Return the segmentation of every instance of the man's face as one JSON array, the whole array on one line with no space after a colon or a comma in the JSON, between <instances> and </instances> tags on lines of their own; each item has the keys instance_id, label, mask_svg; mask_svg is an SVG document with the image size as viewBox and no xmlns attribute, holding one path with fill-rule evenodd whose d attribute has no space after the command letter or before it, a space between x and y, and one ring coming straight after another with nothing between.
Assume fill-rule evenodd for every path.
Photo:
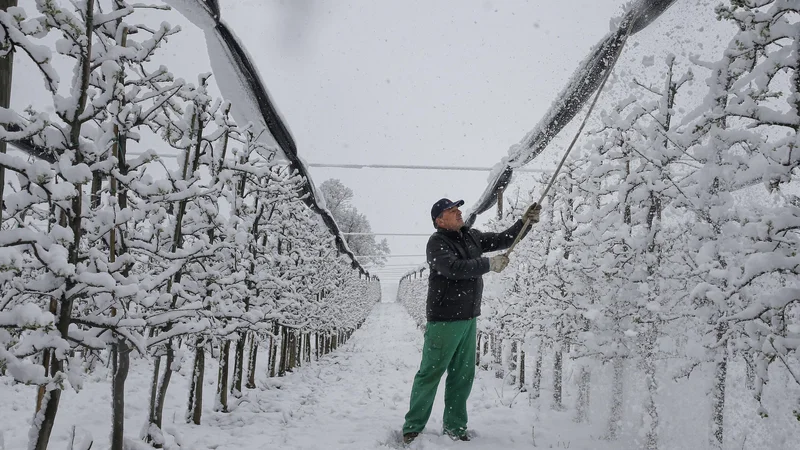
<instances>
[{"instance_id":1,"label":"man's face","mask_svg":"<svg viewBox=\"0 0 800 450\"><path fill-rule=\"evenodd\" d=\"M462 216L462 214L458 207L453 207L446 210L437 218L437 223L439 227L445 229L454 231L459 229L464 226L464 222Z\"/></svg>"}]
</instances>

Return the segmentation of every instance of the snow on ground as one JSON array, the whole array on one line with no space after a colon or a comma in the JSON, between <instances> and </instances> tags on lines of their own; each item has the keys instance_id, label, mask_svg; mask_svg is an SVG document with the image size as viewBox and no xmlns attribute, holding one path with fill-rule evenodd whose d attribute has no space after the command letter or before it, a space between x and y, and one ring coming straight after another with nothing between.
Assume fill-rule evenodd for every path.
<instances>
[{"instance_id":1,"label":"snow on ground","mask_svg":"<svg viewBox=\"0 0 800 450\"><path fill-rule=\"evenodd\" d=\"M286 449L374 449L399 447L397 441L407 408L412 380L420 362L422 334L399 303L379 303L362 328L344 345L318 362L307 364L283 378L267 378L262 367L257 389L247 391L229 414L213 412L216 366L211 364L207 367L203 422L200 426L185 424L183 420L188 390L187 375L191 365L191 357L187 354L179 373L169 387L164 423L171 444L178 441L184 449L240 450L276 448ZM527 394L516 395L488 372L479 370L470 403L470 426L476 435L472 443L453 442L440 434L444 392L440 390L428 428L410 448L415 449L530 449L534 438L531 420L539 414L528 405ZM76 426L78 435L91 433L96 442L94 448L107 448L110 425L110 387L105 370L101 368L87 382L81 392L65 391L50 448L66 449L72 427ZM6 377L0 380L0 450L20 450L26 448L35 390L32 386L15 385ZM133 364L127 387L126 435L134 441L145 420L151 364L138 358ZM585 437L581 440L565 413L546 413L552 425L536 424L535 442L541 447L597 448ZM562 421L567 428L557 426Z\"/></svg>"},{"instance_id":2,"label":"snow on ground","mask_svg":"<svg viewBox=\"0 0 800 450\"><path fill-rule=\"evenodd\" d=\"M231 399L231 413L213 412L217 368L213 360L207 365L202 426L184 423L191 355L185 354L181 369L169 387L163 425L169 436L167 450L180 448L193 450L306 449L376 449L399 448L400 431L407 408L412 380L420 362L422 334L400 304L378 303L363 327L344 345L333 353L304 366L282 378L267 378L263 353L256 390L246 390L241 400ZM543 377L541 400L530 402L527 392L519 394L494 376L493 371L478 370L469 406L472 442L454 442L440 433L444 394L440 389L427 430L408 448L412 449L508 449L561 448L602 450L640 448L641 411L628 411L619 442L599 440L604 430L608 400L601 394L607 391L611 379L601 371L594 375L592 424L574 424L574 370L569 363L565 367L565 412L550 409L550 379ZM79 438L91 433L95 441L94 449L108 449L110 426L110 386L105 368L94 371L81 392L65 391L51 442L50 449L67 449L73 425ZM699 385L689 389L699 395L687 395L686 386L670 394L680 396L676 411L665 410L662 449L703 449L703 422L708 413L702 408L704 387ZM25 450L35 391L35 387L12 384L8 377L0 377L0 450ZM151 363L135 358L127 387L126 431L131 449L147 448L136 439L146 417ZM753 422L736 416L752 416L752 405L732 403L733 448L794 448L793 439L768 439ZM790 423L781 425L787 436L792 436ZM666 390L679 388L665 385Z\"/></svg>"},{"instance_id":3,"label":"snow on ground","mask_svg":"<svg viewBox=\"0 0 800 450\"><path fill-rule=\"evenodd\" d=\"M261 449L273 446L286 449L371 449L399 447L400 429L407 409L412 380L420 362L422 335L404 309L398 304L384 303L377 306L365 324L346 345L320 362L304 367L283 379L272 379L259 385L266 390L252 392L235 412L229 415L215 414L210 426L200 427L192 433L191 440L184 438L191 448L242 449ZM454 442L441 434L441 419L443 411L443 392L441 388L427 430L411 448L426 449L454 448L487 449L529 449L532 445L530 414L503 405L500 396L503 390L489 373L481 371L473 392L471 424L477 436L471 443ZM550 433L553 446L560 439L566 442L571 438ZM515 406L520 406L520 395Z\"/></svg>"}]
</instances>

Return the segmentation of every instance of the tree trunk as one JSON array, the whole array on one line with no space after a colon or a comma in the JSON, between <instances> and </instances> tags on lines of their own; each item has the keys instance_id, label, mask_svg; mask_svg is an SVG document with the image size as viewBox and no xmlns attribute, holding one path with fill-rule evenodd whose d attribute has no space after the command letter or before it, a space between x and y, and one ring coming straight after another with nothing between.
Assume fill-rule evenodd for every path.
<instances>
[{"instance_id":1,"label":"tree trunk","mask_svg":"<svg viewBox=\"0 0 800 450\"><path fill-rule=\"evenodd\" d=\"M540 338L539 346L537 350L537 354L535 362L532 383L532 391L531 398L539 398L540 394L541 387L542 367L543 363L544 343L543 339Z\"/></svg>"},{"instance_id":2,"label":"tree trunk","mask_svg":"<svg viewBox=\"0 0 800 450\"><path fill-rule=\"evenodd\" d=\"M609 416L606 439L611 440L617 440L622 422L624 386L624 359L620 357L616 357L613 361L613 374L612 387L611 406Z\"/></svg>"},{"instance_id":3,"label":"tree trunk","mask_svg":"<svg viewBox=\"0 0 800 450\"><path fill-rule=\"evenodd\" d=\"M712 389L712 432L710 442L711 448L722 448L724 440L724 414L727 371L728 350L727 341L716 349L715 354L715 364L714 379ZM717 330L716 336L718 341L723 339L727 329L725 322L720 321Z\"/></svg>"},{"instance_id":4,"label":"tree trunk","mask_svg":"<svg viewBox=\"0 0 800 450\"><path fill-rule=\"evenodd\" d=\"M200 426L201 420L203 403L204 375L205 360L204 339L198 338L196 344L195 351L195 358L190 387L189 400L189 406L187 412L187 423L193 423Z\"/></svg>"},{"instance_id":5,"label":"tree trunk","mask_svg":"<svg viewBox=\"0 0 800 450\"><path fill-rule=\"evenodd\" d=\"M45 371L45 375L49 375L49 371L51 367L52 350L44 350L42 357L42 365ZM43 398L46 392L46 386L40 385L37 391L37 395L35 411L41 410ZM49 310L53 316L56 316L58 307L58 301L54 298L50 298ZM2 214L1 210L0 214ZM62 219L63 221L63 214Z\"/></svg>"},{"instance_id":6,"label":"tree trunk","mask_svg":"<svg viewBox=\"0 0 800 450\"><path fill-rule=\"evenodd\" d=\"M148 412L149 412L148 421L148 428L144 430L143 440L147 440L149 435L149 424L153 422L153 411L155 411L158 388L158 383L160 371L161 359L161 355L155 358L151 383L150 398ZM154 331L151 328L151 338Z\"/></svg>"},{"instance_id":7,"label":"tree trunk","mask_svg":"<svg viewBox=\"0 0 800 450\"><path fill-rule=\"evenodd\" d=\"M163 412L166 400L167 391L173 370L173 365L175 356L173 347L171 342L167 344L167 352L164 369L159 386L158 395L156 404L157 410L157 425L159 429L162 427L163 419Z\"/></svg>"},{"instance_id":8,"label":"tree trunk","mask_svg":"<svg viewBox=\"0 0 800 450\"><path fill-rule=\"evenodd\" d=\"M563 372L563 353L558 342L554 357L553 374L553 409L563 410L562 394Z\"/></svg>"},{"instance_id":9,"label":"tree trunk","mask_svg":"<svg viewBox=\"0 0 800 450\"><path fill-rule=\"evenodd\" d=\"M277 342L276 342L279 331L279 326L276 324L274 328L273 335L270 336L269 341L269 359L268 363L269 367L269 377L276 377L276 362L278 354L277 353Z\"/></svg>"},{"instance_id":10,"label":"tree trunk","mask_svg":"<svg viewBox=\"0 0 800 450\"><path fill-rule=\"evenodd\" d=\"M112 423L111 450L123 450L124 444L124 422L125 400L125 385L129 371L130 363L130 349L123 338L118 338L118 342L114 346L112 350L114 361L114 369L112 383Z\"/></svg>"},{"instance_id":11,"label":"tree trunk","mask_svg":"<svg viewBox=\"0 0 800 450\"><path fill-rule=\"evenodd\" d=\"M656 397L658 389L656 373L654 349L656 337L656 324L651 324L645 336L643 368L645 373L645 380L647 391L645 401L645 418L646 439L645 448L648 450L657 450L658 446L658 432L659 420L656 402Z\"/></svg>"},{"instance_id":12,"label":"tree trunk","mask_svg":"<svg viewBox=\"0 0 800 450\"><path fill-rule=\"evenodd\" d=\"M215 410L227 413L228 412L228 382L229 364L230 340L225 339L220 348L217 392L217 396Z\"/></svg>"},{"instance_id":13,"label":"tree trunk","mask_svg":"<svg viewBox=\"0 0 800 450\"><path fill-rule=\"evenodd\" d=\"M755 363L753 359L752 355L749 351L745 350L743 352L743 356L745 363L745 375L746 387L750 390L755 390Z\"/></svg>"},{"instance_id":14,"label":"tree trunk","mask_svg":"<svg viewBox=\"0 0 800 450\"><path fill-rule=\"evenodd\" d=\"M275 377L276 361L278 358L278 346L275 340L275 336L269 336L269 359L268 363L269 367L269 374L270 378Z\"/></svg>"},{"instance_id":15,"label":"tree trunk","mask_svg":"<svg viewBox=\"0 0 800 450\"><path fill-rule=\"evenodd\" d=\"M487 333L483 333L483 343L482 354L483 360L482 369L487 370L489 369L490 359L491 361L490 354L490 337Z\"/></svg>"},{"instance_id":16,"label":"tree trunk","mask_svg":"<svg viewBox=\"0 0 800 450\"><path fill-rule=\"evenodd\" d=\"M150 413L150 423L148 427L148 433L145 440L156 448L162 448L163 444L163 438L161 434L163 419L163 411L165 403L167 390L171 378L174 359L174 351L172 347L172 343L168 342L166 346L166 355L163 374L162 372L156 393L155 401L150 404L155 407ZM159 435L157 439L153 434L156 430L152 428L157 429Z\"/></svg>"},{"instance_id":17,"label":"tree trunk","mask_svg":"<svg viewBox=\"0 0 800 450\"><path fill-rule=\"evenodd\" d=\"M167 389L171 378L173 362L174 362L174 352L171 341L166 344L166 354L163 373L160 373L161 357L157 357L154 366L153 376L151 384L151 393L148 420L148 424L143 431L142 439L156 448L162 448L163 444L162 428L163 410L165 402Z\"/></svg>"},{"instance_id":18,"label":"tree trunk","mask_svg":"<svg viewBox=\"0 0 800 450\"><path fill-rule=\"evenodd\" d=\"M514 340L511 340L510 345L510 350L508 356L508 371L509 375L508 384L514 386L517 384L518 376L518 368L519 346L518 341Z\"/></svg>"},{"instance_id":19,"label":"tree trunk","mask_svg":"<svg viewBox=\"0 0 800 450\"><path fill-rule=\"evenodd\" d=\"M42 365L45 369L44 368L46 377L49 373L52 350L44 350L42 354ZM35 411L39 411L41 408L43 399L46 392L46 385L40 385L37 390L37 394L35 407Z\"/></svg>"},{"instance_id":20,"label":"tree trunk","mask_svg":"<svg viewBox=\"0 0 800 450\"><path fill-rule=\"evenodd\" d=\"M36 440L31 448L35 450L46 450L48 444L53 422L56 414L61 393L60 389L53 389L45 393L42 399L41 408L36 414L33 421L34 424L41 423L36 436ZM45 424L48 420L48 416L52 417L49 428L45 428Z\"/></svg>"},{"instance_id":21,"label":"tree trunk","mask_svg":"<svg viewBox=\"0 0 800 450\"><path fill-rule=\"evenodd\" d=\"M495 377L499 379L504 378L504 363L502 353L503 341L496 333L492 333L491 338L492 358L495 368Z\"/></svg>"},{"instance_id":22,"label":"tree trunk","mask_svg":"<svg viewBox=\"0 0 800 450\"><path fill-rule=\"evenodd\" d=\"M518 387L521 393L527 391L525 383L525 378L526 374L525 369L525 352L521 349L519 353L519 382Z\"/></svg>"},{"instance_id":23,"label":"tree trunk","mask_svg":"<svg viewBox=\"0 0 800 450\"><path fill-rule=\"evenodd\" d=\"M591 373L587 364L581 364L580 371L578 378L578 396L576 404L576 415L573 422L580 423L588 422L588 413L590 402L590 379Z\"/></svg>"},{"instance_id":24,"label":"tree trunk","mask_svg":"<svg viewBox=\"0 0 800 450\"><path fill-rule=\"evenodd\" d=\"M61 389L57 387L51 391L47 401L42 401L43 413L40 417L37 412L37 420L34 420L30 435L35 436L35 442L29 448L33 450L46 450L56 416L60 399ZM89 86L90 64L89 58L92 52L92 38L86 44L84 56L81 62L82 77L78 89L81 100L75 111L74 120L70 125L70 144L75 150L75 165L83 163L83 154L79 148L81 125L79 118L80 113L85 109L85 94ZM74 185L78 194L71 199L71 212L67 217L72 234L73 240L68 246L68 262L73 265L78 266L81 251L80 246L83 234L82 226L83 198L83 187L80 183ZM71 296L77 284L72 277L67 277L64 284L64 290L59 301L59 311L57 317L56 327L63 340L68 341L70 323L74 300ZM91 36L93 31L94 0L88 0L85 5L86 9L86 34ZM64 369L63 361L54 353L51 364L51 375L55 376Z\"/></svg>"},{"instance_id":25,"label":"tree trunk","mask_svg":"<svg viewBox=\"0 0 800 450\"><path fill-rule=\"evenodd\" d=\"M32 450L46 450L55 420L60 400L61 392L60 388L56 387L43 396L42 405L42 409L37 413L36 418L33 422L34 429L38 428L35 433L35 444L31 446ZM59 312L57 319L56 327L62 338L67 340L73 304L72 299L66 297L66 292L71 292L75 287L75 283L68 279L66 285L65 291L62 295ZM51 365L50 374L53 376L64 370L64 361L53 354L51 360ZM78 245L76 241L75 249L70 251L77 252ZM80 234L78 232L75 239L79 239ZM80 221L80 215L77 220Z\"/></svg>"},{"instance_id":26,"label":"tree trunk","mask_svg":"<svg viewBox=\"0 0 800 450\"><path fill-rule=\"evenodd\" d=\"M233 379L231 385L231 394L235 397L241 397L243 375L244 363L244 356L246 345L247 332L241 331L236 342L234 360Z\"/></svg>"},{"instance_id":27,"label":"tree trunk","mask_svg":"<svg viewBox=\"0 0 800 450\"><path fill-rule=\"evenodd\" d=\"M250 345L248 363L248 373L246 387L249 389L256 389L255 380L258 348L259 346L257 337L255 333L251 333Z\"/></svg>"},{"instance_id":28,"label":"tree trunk","mask_svg":"<svg viewBox=\"0 0 800 450\"><path fill-rule=\"evenodd\" d=\"M289 359L289 371L295 371L293 370L298 367L299 360L298 362L299 334L297 329L291 329L289 333L289 350L290 354Z\"/></svg>"},{"instance_id":29,"label":"tree trunk","mask_svg":"<svg viewBox=\"0 0 800 450\"><path fill-rule=\"evenodd\" d=\"M287 369L287 337L288 333L287 328L282 326L281 328L280 359L279 364L278 377L282 377L285 376Z\"/></svg>"}]
</instances>

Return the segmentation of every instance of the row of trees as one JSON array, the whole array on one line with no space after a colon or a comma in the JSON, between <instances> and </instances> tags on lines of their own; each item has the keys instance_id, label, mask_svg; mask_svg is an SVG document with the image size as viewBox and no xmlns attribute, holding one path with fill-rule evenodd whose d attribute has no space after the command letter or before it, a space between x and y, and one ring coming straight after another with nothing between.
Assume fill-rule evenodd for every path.
<instances>
[{"instance_id":1,"label":"row of trees","mask_svg":"<svg viewBox=\"0 0 800 450\"><path fill-rule=\"evenodd\" d=\"M794 2L738 0L717 8L718 16L735 24L735 36L717 63L694 62L695 70L708 72L706 96L692 113L679 115L682 103L692 100L684 87L694 79L692 71L679 72L674 57L667 58L660 87L629 79L633 92L601 115L603 128L593 135L583 154L565 167L544 206L542 221L518 247L508 269L500 275L504 295L486 299L481 331L492 336L491 342L523 341L536 352L532 382L534 397L538 395L543 354L553 357L553 406L563 408L563 359L568 356L578 367L576 421L586 421L591 373L608 362L613 369L606 436L613 439L619 435L625 402L631 392L624 379L632 372L643 380L643 390L637 397L642 448L658 449L664 398L661 394L664 372L674 379L706 377L710 402L708 445L712 448L732 447L732 431L726 424L733 375L740 374L759 405L753 416L770 417L772 405L765 402L765 387L772 383L778 392L800 385L800 297L798 289L800 200L794 193L794 172L800 161L797 149L800 126L800 58L797 53L800 7ZM520 214L513 211L491 226L501 229ZM534 200L532 195L521 193L518 210ZM792 417L800 421L800 403L795 399ZM401 292L422 292L420 287L401 286ZM498 348L496 356L515 354Z\"/></svg>"},{"instance_id":2,"label":"row of trees","mask_svg":"<svg viewBox=\"0 0 800 450\"><path fill-rule=\"evenodd\" d=\"M350 249L357 255L361 255L360 262L381 268L386 262L386 255L390 254L388 243L385 238L378 241L372 231L371 225L365 214L359 212L357 208L352 204L353 191L338 179L332 178L321 183L320 190L325 201L327 207L342 233L345 235L345 241Z\"/></svg>"},{"instance_id":3,"label":"row of trees","mask_svg":"<svg viewBox=\"0 0 800 450\"><path fill-rule=\"evenodd\" d=\"M38 387L30 449L47 449L63 389L79 389L86 374L99 361L112 367L112 449L123 449L125 384L131 361L153 361L149 414L141 438L159 448L165 443L161 427L167 388L184 352L194 353L194 365L186 418L198 424L201 420L205 358L210 354L220 358L216 408L226 412L228 391L236 395L254 383L259 345L267 347L269 375L281 375L317 353L329 351L359 326L380 295L378 280L356 270L351 260L338 253L332 235L298 196L306 180L273 161L278 150L266 144L261 131L234 122L229 115L231 105L208 94L210 75L200 75L195 84L174 77L165 66L152 63L155 54L178 29L163 22L159 27L129 23L137 9L154 7L122 1L87 0L64 6L60 1L36 1L36 14L30 18L22 7L0 12L0 52L26 54L38 69L51 102L51 115L29 108L23 112L0 108L0 139L38 150L43 159L0 153L0 166L11 178L2 187L2 226L0 230L0 374ZM156 139L166 155L177 155L173 165L141 143ZM72 80L61 81L58 65L72 66ZM227 367L233 350L233 370Z\"/></svg>"}]
</instances>

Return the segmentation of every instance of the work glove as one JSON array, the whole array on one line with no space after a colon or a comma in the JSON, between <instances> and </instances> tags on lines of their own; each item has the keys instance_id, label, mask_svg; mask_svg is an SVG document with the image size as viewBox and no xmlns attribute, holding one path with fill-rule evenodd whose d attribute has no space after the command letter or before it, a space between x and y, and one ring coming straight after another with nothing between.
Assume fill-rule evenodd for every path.
<instances>
[{"instance_id":1,"label":"work glove","mask_svg":"<svg viewBox=\"0 0 800 450\"><path fill-rule=\"evenodd\" d=\"M496 255L489 258L490 270L497 273L501 272L507 266L509 262L509 258L501 253L500 255Z\"/></svg>"},{"instance_id":2,"label":"work glove","mask_svg":"<svg viewBox=\"0 0 800 450\"><path fill-rule=\"evenodd\" d=\"M541 206L537 203L533 203L526 211L522 216L522 220L533 224L538 223L540 218Z\"/></svg>"}]
</instances>

